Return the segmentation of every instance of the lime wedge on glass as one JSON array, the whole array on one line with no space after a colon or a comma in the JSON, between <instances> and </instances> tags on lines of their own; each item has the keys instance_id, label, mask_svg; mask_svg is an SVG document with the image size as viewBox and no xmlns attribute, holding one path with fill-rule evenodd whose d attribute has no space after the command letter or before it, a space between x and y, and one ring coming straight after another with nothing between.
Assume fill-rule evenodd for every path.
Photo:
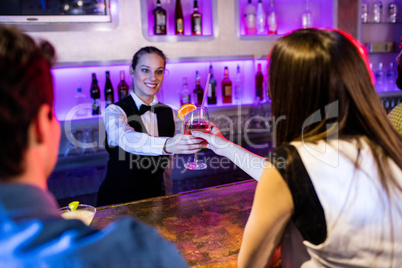
<instances>
[{"instance_id":1,"label":"lime wedge on glass","mask_svg":"<svg viewBox=\"0 0 402 268\"><path fill-rule=\"evenodd\" d=\"M68 204L70 205L68 205L73 211L77 211L76 210L79 204L79 201L74 201Z\"/></svg>"}]
</instances>

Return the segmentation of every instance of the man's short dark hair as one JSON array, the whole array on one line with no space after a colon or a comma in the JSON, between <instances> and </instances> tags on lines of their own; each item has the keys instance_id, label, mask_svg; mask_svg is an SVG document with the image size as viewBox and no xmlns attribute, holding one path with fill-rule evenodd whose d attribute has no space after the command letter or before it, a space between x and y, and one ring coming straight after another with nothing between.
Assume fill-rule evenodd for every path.
<instances>
[{"instance_id":1,"label":"man's short dark hair","mask_svg":"<svg viewBox=\"0 0 402 268\"><path fill-rule=\"evenodd\" d=\"M28 129L30 124L37 114L41 105L46 104L53 105L53 87L50 69L55 58L55 51L52 45L46 41L42 41L37 44L33 39L15 28L10 26L0 25L0 124L1 128L0 135L0 180L9 179L22 173L24 169L23 157L28 145Z\"/></svg>"}]
</instances>

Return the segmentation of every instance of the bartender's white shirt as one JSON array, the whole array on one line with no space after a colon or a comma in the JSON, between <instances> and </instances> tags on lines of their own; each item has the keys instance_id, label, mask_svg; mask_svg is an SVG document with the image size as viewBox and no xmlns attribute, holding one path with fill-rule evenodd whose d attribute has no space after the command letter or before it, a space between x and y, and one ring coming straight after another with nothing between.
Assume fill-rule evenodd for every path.
<instances>
[{"instance_id":1,"label":"bartender's white shirt","mask_svg":"<svg viewBox=\"0 0 402 268\"><path fill-rule=\"evenodd\" d=\"M159 137L158 130L157 117L155 113L148 111L140 116L148 133L136 132L127 122L127 116L123 109L115 104L110 104L105 110L105 114L103 118L107 135L107 141L110 146L120 146L124 151L139 155L147 155L151 156L166 155L163 149L165 143L168 137ZM173 167L173 155L170 155L169 160L169 164L163 173L166 194L171 194L172 184L171 176ZM129 93L134 100L138 110L140 110L140 106L145 103L132 91ZM159 102L155 95L153 100L150 104L151 107ZM173 111L173 116L175 119L175 115Z\"/></svg>"},{"instance_id":2,"label":"bartender's white shirt","mask_svg":"<svg viewBox=\"0 0 402 268\"><path fill-rule=\"evenodd\" d=\"M148 133L136 132L127 122L127 116L123 109L117 105L111 104L105 110L104 121L105 127L108 137L108 142L109 146L119 146L127 152L139 155L147 155L151 156L166 155L163 149L165 143L168 137L159 137L158 130L157 117L155 113L148 111L140 116ZM134 100L138 110L140 110L140 106L145 103L132 91L129 93ZM155 95L153 100L150 104L151 107L159 102Z\"/></svg>"}]
</instances>

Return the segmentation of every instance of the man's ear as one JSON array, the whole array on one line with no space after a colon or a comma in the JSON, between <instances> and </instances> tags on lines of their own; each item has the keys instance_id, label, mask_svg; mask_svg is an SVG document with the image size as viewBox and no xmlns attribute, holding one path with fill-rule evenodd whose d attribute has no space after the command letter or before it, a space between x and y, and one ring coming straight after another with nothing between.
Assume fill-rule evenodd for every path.
<instances>
[{"instance_id":1,"label":"man's ear","mask_svg":"<svg viewBox=\"0 0 402 268\"><path fill-rule=\"evenodd\" d=\"M40 107L36 117L34 121L34 142L41 144L47 136L49 133L50 129L50 125L52 118L52 110L51 106L47 104L44 104L40 106Z\"/></svg>"}]
</instances>

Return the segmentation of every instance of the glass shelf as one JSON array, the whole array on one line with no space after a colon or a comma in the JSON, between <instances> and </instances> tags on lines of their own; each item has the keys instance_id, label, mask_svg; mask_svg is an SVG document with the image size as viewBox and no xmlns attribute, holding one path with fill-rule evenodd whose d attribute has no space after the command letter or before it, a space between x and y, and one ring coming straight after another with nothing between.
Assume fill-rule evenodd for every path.
<instances>
[{"instance_id":1,"label":"glass shelf","mask_svg":"<svg viewBox=\"0 0 402 268\"><path fill-rule=\"evenodd\" d=\"M141 11L142 31L144 38L151 42L171 42L194 41L209 41L213 40L218 36L217 15L217 0L208 0L198 1L199 7L199 11L202 15L202 29L203 35L199 36L191 35L191 15L193 11L193 1L182 1L182 5L184 21L184 36L175 35L174 20L175 0L165 1L167 0L162 0L161 3L162 8L166 10L167 22L167 35L155 35L153 31L154 23L153 11L156 6L156 0L141 0Z\"/></svg>"},{"instance_id":2,"label":"glass shelf","mask_svg":"<svg viewBox=\"0 0 402 268\"><path fill-rule=\"evenodd\" d=\"M241 40L275 40L288 33L294 30L302 27L301 16L305 7L305 1L287 0L274 0L274 2L278 20L278 35L267 35L269 34L261 35L248 35L245 30L244 15L244 10L249 0L235 0L235 26L237 37ZM336 0L330 1L326 1L310 0L310 6L313 17L313 27L328 28L332 28L336 27L336 18L335 14L337 2ZM270 1L263 1L264 11L267 13ZM258 0L252 0L252 4L257 8L257 4Z\"/></svg>"}]
</instances>

